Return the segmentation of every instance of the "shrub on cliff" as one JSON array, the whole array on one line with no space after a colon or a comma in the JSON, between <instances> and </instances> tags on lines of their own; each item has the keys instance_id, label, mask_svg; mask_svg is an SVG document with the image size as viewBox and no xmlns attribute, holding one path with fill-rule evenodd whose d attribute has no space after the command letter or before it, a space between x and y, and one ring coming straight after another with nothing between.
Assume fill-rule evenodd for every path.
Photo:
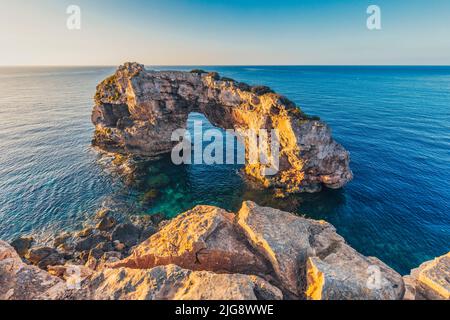
<instances>
[{"instance_id":1,"label":"shrub on cliff","mask_svg":"<svg viewBox=\"0 0 450 320\"><path fill-rule=\"evenodd\" d=\"M220 80L220 76L219 73L215 72L211 72L207 74L209 75L208 76L214 79L215 80Z\"/></svg>"},{"instance_id":2,"label":"shrub on cliff","mask_svg":"<svg viewBox=\"0 0 450 320\"><path fill-rule=\"evenodd\" d=\"M251 89L252 92L258 95L263 95L267 93L274 93L274 91L270 88L266 86L253 86Z\"/></svg>"},{"instance_id":3,"label":"shrub on cliff","mask_svg":"<svg viewBox=\"0 0 450 320\"><path fill-rule=\"evenodd\" d=\"M114 102L120 99L120 94L117 90L116 85L116 77L117 76L113 75L104 80L98 87L97 85L97 90L94 99L97 103L100 103L102 98L107 98L108 102ZM103 90L99 90L100 87L103 87Z\"/></svg>"},{"instance_id":4,"label":"shrub on cliff","mask_svg":"<svg viewBox=\"0 0 450 320\"><path fill-rule=\"evenodd\" d=\"M207 72L201 69L194 69L189 72L191 73L199 74L203 74L207 73Z\"/></svg>"},{"instance_id":5,"label":"shrub on cliff","mask_svg":"<svg viewBox=\"0 0 450 320\"><path fill-rule=\"evenodd\" d=\"M221 79L222 81L226 81L235 82L235 80L231 78L227 77L222 77Z\"/></svg>"}]
</instances>

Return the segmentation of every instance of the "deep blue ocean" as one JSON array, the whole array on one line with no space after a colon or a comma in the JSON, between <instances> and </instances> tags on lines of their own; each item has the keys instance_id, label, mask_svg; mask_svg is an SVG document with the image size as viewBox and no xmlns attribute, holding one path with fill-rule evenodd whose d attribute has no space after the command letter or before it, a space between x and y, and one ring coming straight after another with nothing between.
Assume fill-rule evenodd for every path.
<instances>
[{"instance_id":1,"label":"deep blue ocean","mask_svg":"<svg viewBox=\"0 0 450 320\"><path fill-rule=\"evenodd\" d=\"M329 221L348 242L363 254L376 256L403 274L423 262L450 251L450 67L298 67L294 66L246 67L200 67L208 71L217 71L222 75L253 84L267 85L296 102L307 114L316 115L331 126L334 138L350 151L354 180L341 190L328 190L315 194L302 194L279 200L265 191L248 187L239 174L239 165L191 165L175 166L165 159L148 164L149 179L163 176L165 182L157 199L150 204L141 200L148 190L144 187L127 186L107 171L90 144L93 133L90 117L96 84L114 72L115 68L105 67L0 68L0 239L10 240L19 234L77 228L103 204L118 204L126 212L150 214L160 212L173 216L198 204L213 204L232 210L238 209L242 201L249 199L261 204L280 208L308 216ZM189 70L196 67L146 67L156 69ZM203 116L192 114L189 123Z\"/></svg>"}]
</instances>

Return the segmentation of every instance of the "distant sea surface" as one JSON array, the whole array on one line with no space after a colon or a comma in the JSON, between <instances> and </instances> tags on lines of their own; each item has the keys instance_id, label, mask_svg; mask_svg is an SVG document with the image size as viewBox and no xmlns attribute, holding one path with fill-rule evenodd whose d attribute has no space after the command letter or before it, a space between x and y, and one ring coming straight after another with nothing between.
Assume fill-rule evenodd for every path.
<instances>
[{"instance_id":1,"label":"distant sea surface","mask_svg":"<svg viewBox=\"0 0 450 320\"><path fill-rule=\"evenodd\" d=\"M349 243L363 254L377 257L403 274L423 262L450 251L450 67L300 67L295 66L245 67L199 67L250 84L267 85L295 102L308 114L320 116L333 129L333 137L350 151L354 180L341 190L328 190L315 194L303 194L277 200L270 193L247 186L239 174L239 165L191 165L175 166L165 159L148 164L150 185L155 176L164 182L158 198L151 204L141 201L148 188L127 186L104 169L98 153L90 146L93 130L90 118L96 84L116 70L108 67L64 67L0 68L0 239L10 240L18 235L78 228L103 204L117 203L127 212L149 214L160 212L173 216L198 204L212 204L236 211L243 200L253 200L260 204L276 207L330 222ZM157 69L189 70L196 67L146 67ZM200 114L192 114L189 121L203 118Z\"/></svg>"}]
</instances>

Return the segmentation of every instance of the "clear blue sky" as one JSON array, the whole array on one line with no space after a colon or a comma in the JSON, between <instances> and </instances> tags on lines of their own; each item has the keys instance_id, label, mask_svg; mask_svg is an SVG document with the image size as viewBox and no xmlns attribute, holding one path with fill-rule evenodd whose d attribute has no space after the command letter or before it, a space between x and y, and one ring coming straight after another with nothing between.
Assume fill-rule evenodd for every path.
<instances>
[{"instance_id":1,"label":"clear blue sky","mask_svg":"<svg viewBox=\"0 0 450 320\"><path fill-rule=\"evenodd\" d=\"M170 0L150 1L80 0L0 0L2 5L0 12L0 65L117 65L125 61L137 61L150 65L177 65L326 64L437 64L450 65L450 0L345 0L295 0L260 1ZM366 9L371 3L381 7L382 30L370 31L366 28ZM66 7L72 3L81 7L81 30L69 31L66 27Z\"/></svg>"}]
</instances>

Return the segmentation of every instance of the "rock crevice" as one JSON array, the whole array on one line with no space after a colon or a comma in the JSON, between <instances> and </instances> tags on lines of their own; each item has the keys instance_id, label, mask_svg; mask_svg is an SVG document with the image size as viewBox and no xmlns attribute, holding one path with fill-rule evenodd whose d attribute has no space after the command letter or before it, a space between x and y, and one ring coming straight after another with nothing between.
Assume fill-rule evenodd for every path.
<instances>
[{"instance_id":1,"label":"rock crevice","mask_svg":"<svg viewBox=\"0 0 450 320\"><path fill-rule=\"evenodd\" d=\"M382 299L402 299L404 292L404 287L402 277L377 259L363 256L346 244L344 239L336 233L334 227L326 222L307 219L282 211L266 207L261 207L247 200L238 213L234 214L215 207L199 206L179 216L166 225L157 233L135 248L132 255L125 259L108 265L109 268L148 269L163 265L174 264L186 269L219 273L245 274L258 276L280 289L285 298L294 299ZM370 283L370 268L377 268L381 281L371 288Z\"/></svg>"}]
</instances>

